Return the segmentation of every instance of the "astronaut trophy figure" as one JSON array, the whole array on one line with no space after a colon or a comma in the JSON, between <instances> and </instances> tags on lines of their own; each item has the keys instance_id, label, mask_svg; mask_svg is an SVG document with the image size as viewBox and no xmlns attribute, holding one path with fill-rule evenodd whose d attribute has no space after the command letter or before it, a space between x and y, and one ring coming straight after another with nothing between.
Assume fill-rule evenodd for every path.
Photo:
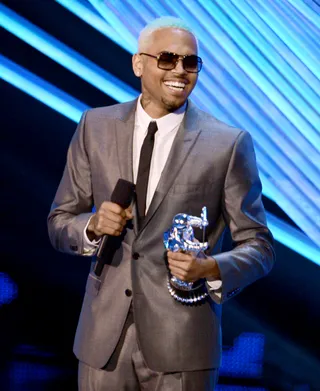
<instances>
[{"instance_id":1,"label":"astronaut trophy figure","mask_svg":"<svg viewBox=\"0 0 320 391\"><path fill-rule=\"evenodd\" d=\"M193 252L197 254L202 251L205 251L208 247L208 243L204 241L205 237L205 228L208 224L206 207L202 207L201 217L192 216L182 213L177 214L173 219L172 225L170 229L163 234L165 248L175 252L181 250L185 252ZM187 304L193 304L202 301L208 294L205 288L205 280L199 280L195 282L185 282L171 275L169 270L168 284L167 282L168 289L172 297L178 301ZM194 236L193 227L197 227L203 230L203 242L199 242Z\"/></svg>"}]
</instances>

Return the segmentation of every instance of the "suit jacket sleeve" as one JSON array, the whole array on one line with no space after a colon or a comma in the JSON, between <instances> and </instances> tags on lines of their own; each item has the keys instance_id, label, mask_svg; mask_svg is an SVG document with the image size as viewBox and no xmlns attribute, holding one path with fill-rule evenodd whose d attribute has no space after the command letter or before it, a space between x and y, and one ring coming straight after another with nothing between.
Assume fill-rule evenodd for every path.
<instances>
[{"instance_id":1,"label":"suit jacket sleeve","mask_svg":"<svg viewBox=\"0 0 320 391\"><path fill-rule=\"evenodd\" d=\"M87 111L82 116L68 150L67 161L64 171L63 176L54 199L48 219L48 228L50 240L52 244L57 250L73 254L84 255L89 255L84 250L84 230L89 219L92 214L93 200L92 191L90 166L87 152L85 139L86 139L85 126Z\"/></svg>"},{"instance_id":2,"label":"suit jacket sleeve","mask_svg":"<svg viewBox=\"0 0 320 391\"><path fill-rule=\"evenodd\" d=\"M216 260L221 274L222 283L221 292L212 292L212 298L217 302L222 303L238 293L245 287L268 273L272 268L275 258L273 247L273 237L266 224L266 219L261 197L261 184L258 173L252 139L249 133L241 131L234 145L225 180L222 201L223 216L230 230L235 247L230 251L218 254L214 256Z\"/></svg>"}]
</instances>

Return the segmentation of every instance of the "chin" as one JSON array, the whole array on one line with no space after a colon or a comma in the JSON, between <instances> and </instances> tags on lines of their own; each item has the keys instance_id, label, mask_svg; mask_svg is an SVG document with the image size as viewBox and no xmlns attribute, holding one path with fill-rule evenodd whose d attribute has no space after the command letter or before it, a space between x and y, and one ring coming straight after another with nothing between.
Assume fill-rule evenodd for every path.
<instances>
[{"instance_id":1,"label":"chin","mask_svg":"<svg viewBox=\"0 0 320 391\"><path fill-rule=\"evenodd\" d=\"M182 106L183 106L187 99L183 100L179 100L172 101L162 98L162 103L163 103L165 107L168 112L173 112L177 110Z\"/></svg>"}]
</instances>

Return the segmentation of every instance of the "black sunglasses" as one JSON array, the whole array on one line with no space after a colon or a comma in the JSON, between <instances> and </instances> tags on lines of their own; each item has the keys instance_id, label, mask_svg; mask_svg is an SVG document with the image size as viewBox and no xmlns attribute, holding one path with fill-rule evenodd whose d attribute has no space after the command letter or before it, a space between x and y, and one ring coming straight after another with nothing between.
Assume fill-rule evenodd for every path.
<instances>
[{"instance_id":1,"label":"black sunglasses","mask_svg":"<svg viewBox=\"0 0 320 391\"><path fill-rule=\"evenodd\" d=\"M200 73L203 63L201 58L196 55L179 55L175 53L169 52L162 52L157 56L146 53L138 53L141 55L145 55L157 59L157 65L159 69L166 70L171 70L175 68L179 59L182 59L182 62L184 70L190 73Z\"/></svg>"}]
</instances>

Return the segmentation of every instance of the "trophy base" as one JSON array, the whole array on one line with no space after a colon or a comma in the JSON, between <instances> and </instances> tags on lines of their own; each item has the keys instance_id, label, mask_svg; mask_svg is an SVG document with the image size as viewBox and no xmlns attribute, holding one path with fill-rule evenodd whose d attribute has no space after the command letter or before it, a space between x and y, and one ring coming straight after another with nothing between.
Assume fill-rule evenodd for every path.
<instances>
[{"instance_id":1,"label":"trophy base","mask_svg":"<svg viewBox=\"0 0 320 391\"><path fill-rule=\"evenodd\" d=\"M170 275L170 285L174 288L181 291L189 291L198 290L201 285L203 285L203 279L195 282L186 282L179 279L174 276L171 275L171 272Z\"/></svg>"},{"instance_id":2,"label":"trophy base","mask_svg":"<svg viewBox=\"0 0 320 391\"><path fill-rule=\"evenodd\" d=\"M188 290L182 290L178 289L172 285L169 276L168 278L167 285L170 295L176 300L181 303L188 304L196 304L201 302L207 298L208 294L203 283L196 289L191 290L187 291Z\"/></svg>"}]
</instances>

